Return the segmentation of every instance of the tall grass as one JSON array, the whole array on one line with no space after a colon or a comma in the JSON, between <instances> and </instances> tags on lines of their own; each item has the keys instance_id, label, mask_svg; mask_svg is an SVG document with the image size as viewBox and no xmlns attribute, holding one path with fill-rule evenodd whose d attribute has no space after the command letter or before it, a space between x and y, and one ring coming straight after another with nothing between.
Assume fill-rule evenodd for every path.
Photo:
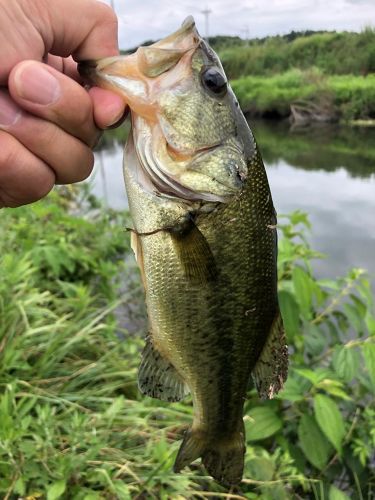
<instances>
[{"instance_id":1,"label":"tall grass","mask_svg":"<svg viewBox=\"0 0 375 500\"><path fill-rule=\"evenodd\" d=\"M287 117L290 113L290 106L297 101L304 100L318 103L323 100L325 107L329 103L332 108L332 114L336 113L344 120L375 117L375 75L362 76L342 75L325 76L316 67L307 71L303 71L296 69L272 76L246 76L230 82L244 112L262 116L273 115L277 117Z\"/></svg>"},{"instance_id":2,"label":"tall grass","mask_svg":"<svg viewBox=\"0 0 375 500\"><path fill-rule=\"evenodd\" d=\"M368 27L360 33L320 33L294 39L290 42L284 37L270 37L264 41L252 41L249 46L237 46L220 49L220 55L225 69L230 79L235 79L245 76L265 75L269 76L296 68L303 70L313 67L317 67L324 73L328 75L335 74L343 74L364 75L375 72L375 29Z\"/></svg>"},{"instance_id":3,"label":"tall grass","mask_svg":"<svg viewBox=\"0 0 375 500\"><path fill-rule=\"evenodd\" d=\"M353 270L343 279L316 281L311 270L311 260L320 256L307 245L305 231L309 225L305 215L297 213L281 220L282 237L279 258L280 298L291 354L290 375L285 389L275 401L261 402L253 389L249 390L245 411L247 450L244 480L240 487L229 492L218 486L197 463L176 476L171 469L183 431L192 418L191 401L169 404L141 396L136 385L136 371L143 342L136 336L130 336L114 313L123 303L136 305L141 300L138 275L126 257L129 251L129 237L125 230L129 223L127 214L105 210L92 198L81 200L80 193L69 193L56 195L33 206L1 211L0 352L0 493L5 500L16 498L83 500L116 499L184 499L188 498L271 499L307 498L326 499L371 498L375 481L372 465L375 417L373 406L375 386L375 320L369 282L363 270ZM127 284L127 293L120 293L124 280Z\"/></svg>"}]
</instances>

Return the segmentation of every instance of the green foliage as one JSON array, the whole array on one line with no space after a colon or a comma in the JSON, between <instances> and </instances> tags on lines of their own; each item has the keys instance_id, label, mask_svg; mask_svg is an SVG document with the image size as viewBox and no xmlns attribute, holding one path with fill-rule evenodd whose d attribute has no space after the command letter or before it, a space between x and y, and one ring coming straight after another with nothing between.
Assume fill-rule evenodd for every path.
<instances>
[{"instance_id":1,"label":"green foliage","mask_svg":"<svg viewBox=\"0 0 375 500\"><path fill-rule=\"evenodd\" d=\"M248 45L241 44L224 46L220 45L219 54L228 76L233 82L233 88L244 111L250 114L271 117L289 117L291 104L301 101L311 103L329 114L333 120L339 118L345 121L364 119L369 120L375 118L375 82L373 73L375 72L375 29L367 28L360 33L316 33L309 36L285 37L277 36L258 41L254 40Z\"/></svg>"},{"instance_id":2,"label":"green foliage","mask_svg":"<svg viewBox=\"0 0 375 500\"><path fill-rule=\"evenodd\" d=\"M288 37L277 36L258 41L253 39L248 47L242 44L230 45L219 50L224 67L229 77L233 79L249 75L269 76L296 68L303 70L316 66L326 74L343 74L364 75L375 72L375 29L367 28L360 33L316 33L309 36Z\"/></svg>"},{"instance_id":3,"label":"green foliage","mask_svg":"<svg viewBox=\"0 0 375 500\"><path fill-rule=\"evenodd\" d=\"M137 390L136 373L142 341L136 336L130 336L121 324L125 321L119 310L124 304L136 307L140 300L138 275L128 260L129 244L127 215L106 210L76 193L60 193L30 207L1 211L1 238L0 328L0 496L8 499L21 497L82 500L146 498L157 499L205 498L214 495L230 498L269 499L310 498L335 500L370 498L374 489L373 451L375 443L374 393L375 389L375 321L370 284L363 270L351 270L346 277L335 280L317 280L312 273L313 260L320 256L310 248L305 237L310 224L305 215L298 212L280 220L281 233L279 268L281 304L291 353L290 374L284 390L273 401L260 401L254 389L249 392L245 407L247 449L244 480L240 487L229 494L208 477L198 463L177 476L171 469L183 430L192 418L191 401L169 404L141 396Z\"/></svg>"},{"instance_id":4,"label":"green foliage","mask_svg":"<svg viewBox=\"0 0 375 500\"><path fill-rule=\"evenodd\" d=\"M344 75L325 76L316 69L304 71L294 69L283 73L272 76L245 76L232 82L232 86L242 108L245 112L255 115L285 117L289 116L291 105L298 101L305 101L312 102L325 107L330 106L332 115L337 112L343 120L363 119L375 117L375 75L362 76Z\"/></svg>"}]
</instances>

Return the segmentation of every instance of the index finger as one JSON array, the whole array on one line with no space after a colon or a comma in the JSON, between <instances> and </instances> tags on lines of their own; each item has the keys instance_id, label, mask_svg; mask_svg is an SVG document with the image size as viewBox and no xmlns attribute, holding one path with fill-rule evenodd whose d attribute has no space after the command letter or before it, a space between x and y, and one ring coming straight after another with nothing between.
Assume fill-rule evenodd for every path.
<instances>
[{"instance_id":1,"label":"index finger","mask_svg":"<svg viewBox=\"0 0 375 500\"><path fill-rule=\"evenodd\" d=\"M95 59L119 54L117 30L118 24L116 13L106 4L97 0L42 0L31 2L27 0L21 0L23 9L39 32L45 44L46 52L64 57L73 56L75 60Z\"/></svg>"}]
</instances>

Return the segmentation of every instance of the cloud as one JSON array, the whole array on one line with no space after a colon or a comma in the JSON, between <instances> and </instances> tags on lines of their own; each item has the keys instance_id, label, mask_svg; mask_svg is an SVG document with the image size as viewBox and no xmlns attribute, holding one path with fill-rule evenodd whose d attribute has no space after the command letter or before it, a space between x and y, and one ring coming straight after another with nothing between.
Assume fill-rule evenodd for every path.
<instances>
[{"instance_id":1,"label":"cloud","mask_svg":"<svg viewBox=\"0 0 375 500\"><path fill-rule=\"evenodd\" d=\"M205 31L204 15L200 12L207 6L212 10L210 17L210 34L243 35L245 28L249 29L250 37L260 37L276 34L284 34L292 30L304 30L308 29L319 30L346 30L359 31L375 18L375 0L369 0L303 0L239 0L235 2L231 0L180 0L177 4L176 0L130 0L113 0L120 21L119 30L120 47L128 48L139 44L147 39L158 39L174 31L188 15L193 14L196 20L198 28L203 35ZM110 4L110 0L105 1Z\"/></svg>"}]
</instances>

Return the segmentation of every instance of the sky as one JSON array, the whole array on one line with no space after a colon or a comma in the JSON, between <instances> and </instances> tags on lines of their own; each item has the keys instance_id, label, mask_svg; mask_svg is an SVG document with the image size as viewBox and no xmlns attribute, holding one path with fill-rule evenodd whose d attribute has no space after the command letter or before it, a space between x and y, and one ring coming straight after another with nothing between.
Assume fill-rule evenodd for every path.
<instances>
[{"instance_id":1,"label":"sky","mask_svg":"<svg viewBox=\"0 0 375 500\"><path fill-rule=\"evenodd\" d=\"M130 48L138 45L148 39L159 39L176 30L188 15L194 15L199 31L205 36L205 28L204 15L200 12L207 7L212 11L209 17L209 35L221 34L245 37L247 32L250 38L279 34L286 34L293 30L340 30L359 31L366 26L375 26L375 0L102 0L109 4L113 3L119 18L119 39L121 48Z\"/></svg>"}]
</instances>

